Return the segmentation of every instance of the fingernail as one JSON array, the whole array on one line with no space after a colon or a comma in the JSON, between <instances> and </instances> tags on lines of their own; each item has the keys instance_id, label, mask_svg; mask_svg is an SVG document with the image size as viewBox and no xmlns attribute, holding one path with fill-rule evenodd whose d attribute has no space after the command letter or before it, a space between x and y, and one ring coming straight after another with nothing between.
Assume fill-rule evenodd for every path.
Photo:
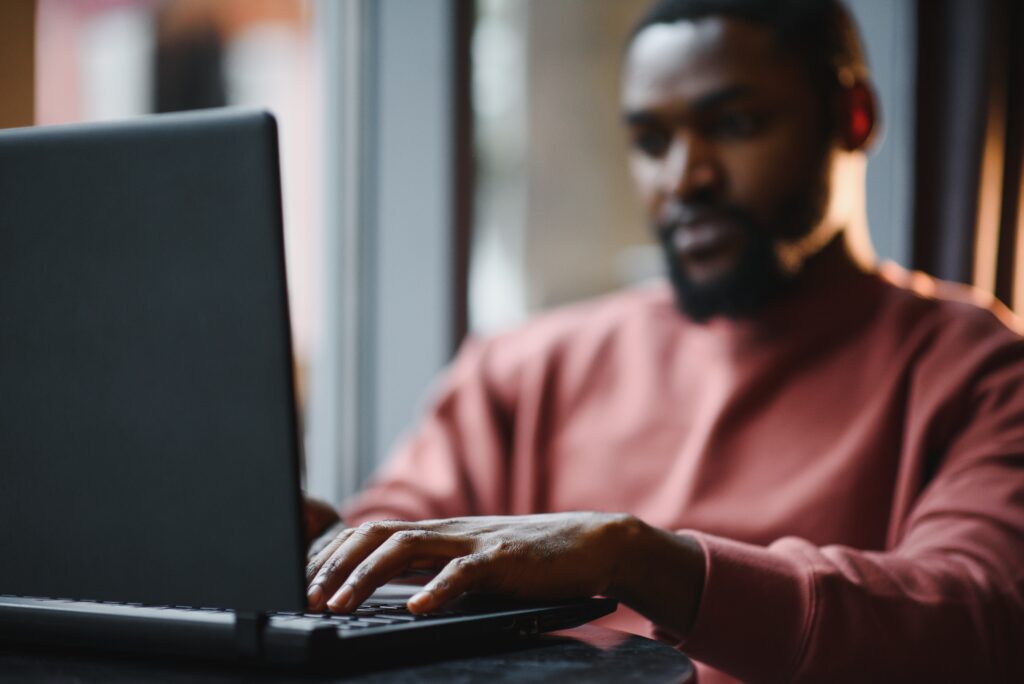
<instances>
[{"instance_id":1,"label":"fingernail","mask_svg":"<svg viewBox=\"0 0 1024 684\"><path fill-rule=\"evenodd\" d=\"M307 594L307 601L311 607L315 607L319 605L322 599L323 593L321 586L319 584L315 584L308 589Z\"/></svg>"},{"instance_id":2,"label":"fingernail","mask_svg":"<svg viewBox=\"0 0 1024 684\"><path fill-rule=\"evenodd\" d=\"M408 604L411 609L422 612L423 611L429 610L432 602L432 594L429 592L423 591L416 594L409 599Z\"/></svg>"},{"instance_id":3,"label":"fingernail","mask_svg":"<svg viewBox=\"0 0 1024 684\"><path fill-rule=\"evenodd\" d=\"M333 610L341 612L349 610L349 605L353 597L353 590L351 586L346 583L330 600L327 605Z\"/></svg>"}]
</instances>

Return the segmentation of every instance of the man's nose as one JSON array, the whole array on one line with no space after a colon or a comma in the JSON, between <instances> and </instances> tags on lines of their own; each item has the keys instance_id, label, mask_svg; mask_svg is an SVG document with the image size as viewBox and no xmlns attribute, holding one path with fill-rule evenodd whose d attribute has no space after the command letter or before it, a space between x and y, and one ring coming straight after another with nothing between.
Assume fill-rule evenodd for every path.
<instances>
[{"instance_id":1,"label":"man's nose","mask_svg":"<svg viewBox=\"0 0 1024 684\"><path fill-rule=\"evenodd\" d=\"M698 136L691 133L681 132L675 135L666 156L663 171L663 182L666 193L684 200L699 195L705 195L711 191L717 190L722 180L722 174L712 146Z\"/></svg>"}]
</instances>

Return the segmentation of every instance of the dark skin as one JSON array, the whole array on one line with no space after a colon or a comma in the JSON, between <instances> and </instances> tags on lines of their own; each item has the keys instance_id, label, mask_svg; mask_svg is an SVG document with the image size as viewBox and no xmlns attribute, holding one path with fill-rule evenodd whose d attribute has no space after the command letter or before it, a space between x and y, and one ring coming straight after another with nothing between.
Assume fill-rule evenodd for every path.
<instances>
[{"instance_id":1,"label":"dark skin","mask_svg":"<svg viewBox=\"0 0 1024 684\"><path fill-rule=\"evenodd\" d=\"M784 220L787 205L802 189L826 185L828 149L819 133L826 129L821 102L800 65L779 49L770 30L732 19L713 17L698 21L648 27L631 44L624 70L623 110L632 143L631 170L653 226L678 223L679 206L722 202L741 209L782 243L798 241L826 225L795 226ZM694 537L657 529L628 514L574 512L510 517L473 517L415 522L384 521L345 529L334 516L318 518L324 526L335 524L312 547L307 573L310 609L351 612L379 586L412 569L435 569L440 571L407 605L416 614L435 610L467 591L487 591L533 600L571 599L600 595L612 596L650 619L663 634L679 638L691 629L703 587L705 558ZM707 211L689 217L696 230L712 235L697 240L699 248L681 251L682 265L693 280L713 279L733 267L744 235L722 217Z\"/></svg>"},{"instance_id":2,"label":"dark skin","mask_svg":"<svg viewBox=\"0 0 1024 684\"><path fill-rule=\"evenodd\" d=\"M632 140L631 171L654 229L675 231L680 249L677 255L683 270L694 283L709 282L734 270L747 235L723 208L734 208L744 213L780 247L799 241L811 231L828 227L793 219L793 206L809 202L808 188L821 185L825 161L824 127L820 95L811 87L805 68L778 47L771 32L754 24L718 19L650 27L638 36L629 53L623 97L624 118Z\"/></svg>"}]
</instances>

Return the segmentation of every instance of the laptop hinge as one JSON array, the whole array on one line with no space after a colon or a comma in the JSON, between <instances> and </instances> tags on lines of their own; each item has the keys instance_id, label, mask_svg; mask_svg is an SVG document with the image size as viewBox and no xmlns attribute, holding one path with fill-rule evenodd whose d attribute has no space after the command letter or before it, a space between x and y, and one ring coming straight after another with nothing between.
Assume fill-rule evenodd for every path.
<instances>
[{"instance_id":1,"label":"laptop hinge","mask_svg":"<svg viewBox=\"0 0 1024 684\"><path fill-rule=\"evenodd\" d=\"M242 656L248 658L258 658L262 652L264 632L268 619L267 614L261 611L235 611L235 639L237 652Z\"/></svg>"}]
</instances>

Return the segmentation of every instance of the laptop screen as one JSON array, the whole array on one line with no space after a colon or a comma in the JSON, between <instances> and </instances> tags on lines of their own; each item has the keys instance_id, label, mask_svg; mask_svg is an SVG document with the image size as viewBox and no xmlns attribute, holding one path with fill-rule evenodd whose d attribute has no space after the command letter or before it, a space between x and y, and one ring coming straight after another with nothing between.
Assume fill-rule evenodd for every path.
<instances>
[{"instance_id":1,"label":"laptop screen","mask_svg":"<svg viewBox=\"0 0 1024 684\"><path fill-rule=\"evenodd\" d=\"M298 444L285 277L276 131L273 117L263 112L224 110L148 117L129 122L20 129L0 132L0 515L0 594L9 594L259 610L299 610L305 605L298 472Z\"/></svg>"}]
</instances>

